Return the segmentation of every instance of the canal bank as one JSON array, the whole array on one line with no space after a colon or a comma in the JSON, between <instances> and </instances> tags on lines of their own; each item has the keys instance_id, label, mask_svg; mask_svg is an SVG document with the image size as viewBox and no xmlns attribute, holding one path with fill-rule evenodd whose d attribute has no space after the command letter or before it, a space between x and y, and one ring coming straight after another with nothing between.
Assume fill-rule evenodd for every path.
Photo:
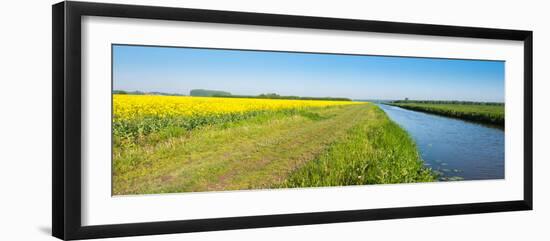
<instances>
[{"instance_id":1,"label":"canal bank","mask_svg":"<svg viewBox=\"0 0 550 241\"><path fill-rule=\"evenodd\" d=\"M504 178L504 130L488 127L483 125L452 118L445 117L383 104L377 105L395 122L407 131L415 141L425 165L441 175L441 180L473 180L500 179Z\"/></svg>"}]
</instances>

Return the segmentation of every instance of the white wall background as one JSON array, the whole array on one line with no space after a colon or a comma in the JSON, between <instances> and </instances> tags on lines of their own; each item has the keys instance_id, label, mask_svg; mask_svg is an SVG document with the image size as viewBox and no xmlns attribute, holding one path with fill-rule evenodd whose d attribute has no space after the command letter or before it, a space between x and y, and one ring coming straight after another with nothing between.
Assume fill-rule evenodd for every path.
<instances>
[{"instance_id":1,"label":"white wall background","mask_svg":"<svg viewBox=\"0 0 550 241\"><path fill-rule=\"evenodd\" d=\"M548 240L550 236L547 229L550 217L550 192L545 177L550 167L546 153L546 135L550 135L550 115L548 93L550 89L550 75L548 55L550 51L550 23L547 13L549 8L544 1L514 1L492 0L488 1L390 0L372 2L345 0L332 1L306 0L274 0L264 1L244 0L220 1L210 0L120 0L111 2L176 6L196 8L334 17L456 25L534 30L534 167L534 211L393 220L229 231L122 238L116 240L261 240L323 240L346 239L399 240ZM3 4L0 13L0 114L0 240L55 240L50 236L51 226L51 6L55 1L34 0L30 1L10 1Z\"/></svg>"}]
</instances>

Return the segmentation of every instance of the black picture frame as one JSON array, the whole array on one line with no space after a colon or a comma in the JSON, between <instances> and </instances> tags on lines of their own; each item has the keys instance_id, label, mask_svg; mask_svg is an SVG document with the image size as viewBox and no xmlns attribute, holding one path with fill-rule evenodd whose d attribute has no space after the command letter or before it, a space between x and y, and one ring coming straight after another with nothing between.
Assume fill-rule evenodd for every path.
<instances>
[{"instance_id":1,"label":"black picture frame","mask_svg":"<svg viewBox=\"0 0 550 241\"><path fill-rule=\"evenodd\" d=\"M511 211L532 210L533 199L532 184L532 146L533 96L532 75L533 35L532 31L436 25L299 16L161 7L81 2L69 2L59 2L52 6L52 22L53 26L52 43L53 116L52 135L52 173L53 177L52 212L52 235L61 239L80 239L159 234L284 226L390 219ZM105 225L91 226L81 226L81 88L81 16L94 16L220 23L336 30L457 37L524 41L524 190L523 199L498 202L470 203L446 205L358 210L237 217Z\"/></svg>"}]
</instances>

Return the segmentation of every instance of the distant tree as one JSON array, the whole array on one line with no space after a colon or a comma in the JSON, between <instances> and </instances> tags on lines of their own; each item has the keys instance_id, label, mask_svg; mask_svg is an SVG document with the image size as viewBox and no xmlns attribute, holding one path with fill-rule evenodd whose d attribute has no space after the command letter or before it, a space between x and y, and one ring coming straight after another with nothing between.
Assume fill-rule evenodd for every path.
<instances>
[{"instance_id":1,"label":"distant tree","mask_svg":"<svg viewBox=\"0 0 550 241\"><path fill-rule=\"evenodd\" d=\"M229 98L246 98L267 99L282 99L301 100L320 100L341 101L352 101L352 100L348 98L338 97L311 97L289 96L283 96L273 93L264 93L266 94L255 95L257 96L247 95L238 95L224 96L222 97Z\"/></svg>"},{"instance_id":2,"label":"distant tree","mask_svg":"<svg viewBox=\"0 0 550 241\"><path fill-rule=\"evenodd\" d=\"M126 91L122 90L113 90L113 94L122 94L120 95L124 94L128 94Z\"/></svg>"},{"instance_id":3,"label":"distant tree","mask_svg":"<svg viewBox=\"0 0 550 241\"><path fill-rule=\"evenodd\" d=\"M198 89L194 89L190 91L190 95L193 96L214 97L213 96L221 97L226 96L231 96L231 93L223 91L214 90Z\"/></svg>"},{"instance_id":4,"label":"distant tree","mask_svg":"<svg viewBox=\"0 0 550 241\"><path fill-rule=\"evenodd\" d=\"M261 97L272 98L280 97L281 96L276 93L265 93L263 94L258 95Z\"/></svg>"}]
</instances>

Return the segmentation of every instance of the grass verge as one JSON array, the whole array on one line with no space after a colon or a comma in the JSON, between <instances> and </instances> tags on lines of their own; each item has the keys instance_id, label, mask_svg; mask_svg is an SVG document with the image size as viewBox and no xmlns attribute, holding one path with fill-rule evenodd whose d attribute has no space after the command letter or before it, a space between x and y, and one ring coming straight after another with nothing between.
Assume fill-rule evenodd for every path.
<instances>
[{"instance_id":1,"label":"grass verge","mask_svg":"<svg viewBox=\"0 0 550 241\"><path fill-rule=\"evenodd\" d=\"M414 144L406 132L388 118L383 111L373 104L363 104L322 108L314 108L293 113L283 112L261 114L245 119L217 125L206 125L196 129L182 131L172 130L170 136L153 141L144 141L130 147L115 146L113 153L113 195L207 191L215 191L291 187L304 187L433 181L433 177L429 170L424 169Z\"/></svg>"},{"instance_id":2,"label":"grass verge","mask_svg":"<svg viewBox=\"0 0 550 241\"><path fill-rule=\"evenodd\" d=\"M490 105L468 104L436 104L414 103L390 103L389 104L403 108L418 111L446 116L477 122L489 124L504 127L504 105Z\"/></svg>"},{"instance_id":3,"label":"grass verge","mask_svg":"<svg viewBox=\"0 0 550 241\"><path fill-rule=\"evenodd\" d=\"M289 177L281 186L286 187L315 187L372 184L402 183L425 182L433 181L435 177L431 171L423 167L423 163L417 151L415 144L406 131L390 120L379 108L375 107L368 114L368 120L360 123L352 128L343 136L329 147L327 151L316 159L307 163L292 173Z\"/></svg>"}]
</instances>

